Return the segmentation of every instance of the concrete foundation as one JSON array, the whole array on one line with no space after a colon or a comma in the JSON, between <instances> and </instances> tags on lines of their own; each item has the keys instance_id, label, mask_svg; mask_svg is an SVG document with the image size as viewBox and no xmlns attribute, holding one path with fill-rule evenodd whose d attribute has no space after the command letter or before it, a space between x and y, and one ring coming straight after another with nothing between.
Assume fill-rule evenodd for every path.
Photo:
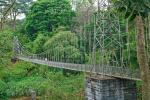
<instances>
[{"instance_id":1,"label":"concrete foundation","mask_svg":"<svg viewBox=\"0 0 150 100\"><path fill-rule=\"evenodd\" d=\"M86 100L137 100L136 90L136 86L135 81L120 79L104 77L95 78L87 77L86 80L86 91L85 89L86 93L85 94Z\"/></svg>"}]
</instances>

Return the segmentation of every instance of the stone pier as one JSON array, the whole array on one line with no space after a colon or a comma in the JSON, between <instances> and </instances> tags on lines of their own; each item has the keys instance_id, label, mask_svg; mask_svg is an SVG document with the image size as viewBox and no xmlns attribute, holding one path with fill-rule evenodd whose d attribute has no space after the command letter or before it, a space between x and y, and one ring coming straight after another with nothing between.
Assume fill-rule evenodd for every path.
<instances>
[{"instance_id":1,"label":"stone pier","mask_svg":"<svg viewBox=\"0 0 150 100\"><path fill-rule=\"evenodd\" d=\"M86 86L85 84L86 91L85 89L86 93L85 94L86 100L137 100L136 87L135 81L122 79L111 78L102 76L97 76L99 77L86 77Z\"/></svg>"}]
</instances>

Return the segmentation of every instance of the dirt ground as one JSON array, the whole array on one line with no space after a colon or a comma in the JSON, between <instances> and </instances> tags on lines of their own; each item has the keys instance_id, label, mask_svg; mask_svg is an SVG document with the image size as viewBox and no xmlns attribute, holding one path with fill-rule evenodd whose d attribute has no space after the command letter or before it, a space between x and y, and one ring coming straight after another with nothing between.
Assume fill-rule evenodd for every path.
<instances>
[{"instance_id":1,"label":"dirt ground","mask_svg":"<svg viewBox=\"0 0 150 100\"><path fill-rule=\"evenodd\" d=\"M22 98L18 98L8 99L11 100L32 100L31 97L20 97ZM40 100L38 96L36 99L36 100Z\"/></svg>"}]
</instances>

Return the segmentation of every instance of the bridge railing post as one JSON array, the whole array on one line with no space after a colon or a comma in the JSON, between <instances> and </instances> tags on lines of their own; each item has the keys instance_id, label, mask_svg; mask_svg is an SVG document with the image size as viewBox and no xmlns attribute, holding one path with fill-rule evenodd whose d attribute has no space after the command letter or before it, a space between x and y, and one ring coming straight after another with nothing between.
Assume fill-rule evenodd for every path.
<instances>
[{"instance_id":1,"label":"bridge railing post","mask_svg":"<svg viewBox=\"0 0 150 100\"><path fill-rule=\"evenodd\" d=\"M31 91L31 98L32 100L36 100L36 91L32 90Z\"/></svg>"}]
</instances>

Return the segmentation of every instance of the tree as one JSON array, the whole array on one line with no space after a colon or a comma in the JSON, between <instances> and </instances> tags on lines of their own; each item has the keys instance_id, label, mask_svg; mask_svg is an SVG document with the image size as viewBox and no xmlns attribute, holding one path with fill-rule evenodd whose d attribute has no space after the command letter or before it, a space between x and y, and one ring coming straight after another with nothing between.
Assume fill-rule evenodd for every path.
<instances>
[{"instance_id":1,"label":"tree","mask_svg":"<svg viewBox=\"0 0 150 100\"><path fill-rule=\"evenodd\" d=\"M44 45L45 51L47 51L48 54L50 58L47 58L51 61L54 61L70 63L80 63L78 64L86 63L88 59L87 58L87 54L81 50L82 46L77 43L79 43L78 36L77 38L76 34L72 33L69 31L63 31L61 30L59 31L47 41ZM68 76L68 74L77 74L77 72L72 71L64 69L63 70L63 74Z\"/></svg>"},{"instance_id":2,"label":"tree","mask_svg":"<svg viewBox=\"0 0 150 100\"><path fill-rule=\"evenodd\" d=\"M130 20L134 20L135 22L135 24L137 32L136 36L137 46L137 55L138 61L141 71L141 76L143 83L143 94L142 96L143 100L150 100L150 72L148 63L148 59L146 55L145 48L145 43L144 32L145 34L144 27L144 23L143 19L148 16L148 14L150 11L150 5L149 0L137 0L136 2L133 0L113 0L118 11L121 12L125 13L125 18L130 18Z\"/></svg>"},{"instance_id":3,"label":"tree","mask_svg":"<svg viewBox=\"0 0 150 100\"><path fill-rule=\"evenodd\" d=\"M28 37L29 35L32 39L36 37L38 31L50 32L55 29L59 26L64 26L68 28L69 29L72 22L72 19L75 14L74 11L72 11L70 3L68 0L54 0L50 1L47 0L43 1L39 1L35 3L31 6L30 10L27 14L27 17L25 23L25 30L27 31Z\"/></svg>"},{"instance_id":4,"label":"tree","mask_svg":"<svg viewBox=\"0 0 150 100\"><path fill-rule=\"evenodd\" d=\"M8 23L9 21L11 25L14 29L15 31L16 27L16 22L17 16L20 16L18 15L23 14L27 12L29 6L33 0L1 0L0 3L0 7L1 11L0 15L1 19L1 29L2 29L4 25L3 26L4 22L8 21Z\"/></svg>"},{"instance_id":5,"label":"tree","mask_svg":"<svg viewBox=\"0 0 150 100\"><path fill-rule=\"evenodd\" d=\"M13 8L16 1L17 0L11 0L11 2L8 0L1 0L0 3L1 3L0 6L1 11L0 14L0 30L4 29L3 28L3 26L4 22L11 10Z\"/></svg>"},{"instance_id":6,"label":"tree","mask_svg":"<svg viewBox=\"0 0 150 100\"><path fill-rule=\"evenodd\" d=\"M74 18L75 22L73 26L72 30L79 34L79 33L83 33L83 29L82 28L86 26L84 25L90 23L90 20L93 14L94 10L94 3L89 0L76 0L77 4L76 5L76 17Z\"/></svg>"},{"instance_id":7,"label":"tree","mask_svg":"<svg viewBox=\"0 0 150 100\"><path fill-rule=\"evenodd\" d=\"M46 40L49 38L45 36L41 33L38 33L38 35L34 41L31 41L24 46L33 53L35 54L45 51L43 49L43 45L46 41Z\"/></svg>"},{"instance_id":8,"label":"tree","mask_svg":"<svg viewBox=\"0 0 150 100\"><path fill-rule=\"evenodd\" d=\"M19 15L27 13L29 7L33 1L34 0L16 0L16 1L12 10L11 9L10 17L12 21L12 26L15 31L16 28L16 20L18 15L19 17Z\"/></svg>"},{"instance_id":9,"label":"tree","mask_svg":"<svg viewBox=\"0 0 150 100\"><path fill-rule=\"evenodd\" d=\"M46 51L50 53L50 55L51 59L49 60L55 60L71 63L85 63L86 61L86 55L84 51L84 54L81 50L82 47L78 45L79 39L78 41L78 37L75 34L70 32L71 31L60 31L56 33L55 34L55 35L46 42L44 46L45 50ZM83 57L85 58L82 58Z\"/></svg>"}]
</instances>

